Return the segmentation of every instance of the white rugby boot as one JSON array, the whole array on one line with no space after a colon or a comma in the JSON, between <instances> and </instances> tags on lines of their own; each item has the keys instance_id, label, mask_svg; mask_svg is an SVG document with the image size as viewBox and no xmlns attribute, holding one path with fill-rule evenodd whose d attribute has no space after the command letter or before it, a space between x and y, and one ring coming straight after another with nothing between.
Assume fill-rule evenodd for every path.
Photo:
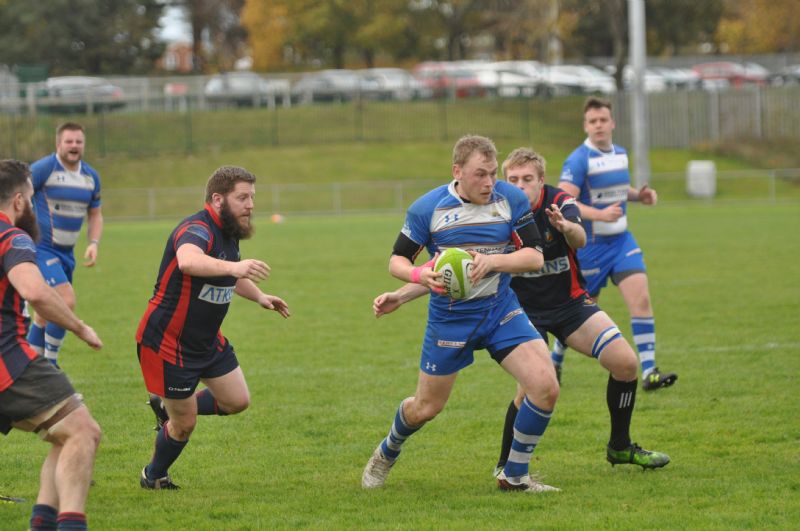
<instances>
[{"instance_id":1,"label":"white rugby boot","mask_svg":"<svg viewBox=\"0 0 800 531\"><path fill-rule=\"evenodd\" d=\"M362 488L369 489L382 487L391 469L396 460L391 460L384 456L380 445L378 445L365 467L362 477Z\"/></svg>"}]
</instances>

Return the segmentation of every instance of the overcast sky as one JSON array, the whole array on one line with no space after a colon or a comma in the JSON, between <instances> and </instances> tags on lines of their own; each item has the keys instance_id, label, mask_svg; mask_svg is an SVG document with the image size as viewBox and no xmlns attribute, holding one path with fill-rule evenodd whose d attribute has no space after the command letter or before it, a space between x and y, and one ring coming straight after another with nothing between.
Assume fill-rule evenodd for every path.
<instances>
[{"instance_id":1,"label":"overcast sky","mask_svg":"<svg viewBox=\"0 0 800 531\"><path fill-rule=\"evenodd\" d=\"M191 29L189 24L184 17L182 9L175 7L167 7L164 12L160 20L161 30L158 34L162 40L169 42L183 41L188 42L191 40Z\"/></svg>"}]
</instances>

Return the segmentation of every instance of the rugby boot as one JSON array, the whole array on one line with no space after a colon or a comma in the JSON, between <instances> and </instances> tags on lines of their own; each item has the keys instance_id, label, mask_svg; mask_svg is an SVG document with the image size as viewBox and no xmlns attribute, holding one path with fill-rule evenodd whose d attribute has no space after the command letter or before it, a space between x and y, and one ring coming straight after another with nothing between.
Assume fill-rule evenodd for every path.
<instances>
[{"instance_id":1,"label":"rugby boot","mask_svg":"<svg viewBox=\"0 0 800 531\"><path fill-rule=\"evenodd\" d=\"M172 482L171 478L168 475L161 478L151 480L147 478L146 471L146 465L142 470L140 480L140 484L142 488L150 490L178 490L180 487Z\"/></svg>"},{"instance_id":2,"label":"rugby boot","mask_svg":"<svg viewBox=\"0 0 800 531\"><path fill-rule=\"evenodd\" d=\"M169 419L168 413L167 412L160 397L154 394L150 394L149 397L148 404L155 415L157 426L153 429L158 432Z\"/></svg>"},{"instance_id":3,"label":"rugby boot","mask_svg":"<svg viewBox=\"0 0 800 531\"><path fill-rule=\"evenodd\" d=\"M670 462L669 456L663 453L654 451L648 451L642 448L635 443L631 443L629 447L625 449L617 451L607 446L607 461L613 466L619 464L633 464L641 466L643 470L659 468L663 467Z\"/></svg>"},{"instance_id":4,"label":"rugby boot","mask_svg":"<svg viewBox=\"0 0 800 531\"><path fill-rule=\"evenodd\" d=\"M362 488L369 489L382 487L390 471L396 460L391 460L385 457L379 445L374 451L363 472L362 479Z\"/></svg>"},{"instance_id":5,"label":"rugby boot","mask_svg":"<svg viewBox=\"0 0 800 531\"><path fill-rule=\"evenodd\" d=\"M502 470L497 477L497 481L499 489L505 491L516 491L532 493L551 492L560 492L560 489L540 482L537 478L532 477L527 474L519 478L509 479Z\"/></svg>"},{"instance_id":6,"label":"rugby boot","mask_svg":"<svg viewBox=\"0 0 800 531\"><path fill-rule=\"evenodd\" d=\"M656 367L643 378L642 385L643 390L648 391L656 390L664 387L668 387L674 384L678 377L678 375L674 373L661 373L657 367Z\"/></svg>"}]
</instances>

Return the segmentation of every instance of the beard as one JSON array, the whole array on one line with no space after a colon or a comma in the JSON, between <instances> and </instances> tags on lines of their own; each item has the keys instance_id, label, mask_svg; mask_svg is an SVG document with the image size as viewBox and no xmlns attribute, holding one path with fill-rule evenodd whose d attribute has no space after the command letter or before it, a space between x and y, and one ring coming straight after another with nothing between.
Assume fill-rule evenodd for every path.
<instances>
[{"instance_id":1,"label":"beard","mask_svg":"<svg viewBox=\"0 0 800 531\"><path fill-rule=\"evenodd\" d=\"M220 212L220 218L222 225L221 230L226 236L233 237L240 240L250 238L254 231L254 227L250 222L249 218L237 218L232 212L227 201L223 201ZM246 226L241 224L246 222Z\"/></svg>"},{"instance_id":2,"label":"beard","mask_svg":"<svg viewBox=\"0 0 800 531\"><path fill-rule=\"evenodd\" d=\"M31 206L30 205L26 205L24 210L17 218L15 222L16 227L24 231L37 243L39 239L39 228L36 216Z\"/></svg>"}]
</instances>

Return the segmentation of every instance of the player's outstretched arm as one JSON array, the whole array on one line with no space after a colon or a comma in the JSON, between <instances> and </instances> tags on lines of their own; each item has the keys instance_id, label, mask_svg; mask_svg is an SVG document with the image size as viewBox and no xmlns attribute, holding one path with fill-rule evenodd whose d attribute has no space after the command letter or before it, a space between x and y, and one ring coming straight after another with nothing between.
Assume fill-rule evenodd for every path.
<instances>
[{"instance_id":1,"label":"player's outstretched arm","mask_svg":"<svg viewBox=\"0 0 800 531\"><path fill-rule=\"evenodd\" d=\"M200 247L190 243L185 243L178 248L176 255L178 266L182 273L199 277L233 276L239 279L246 278L255 282L268 278L271 269L266 263L259 260L249 259L236 262L221 260L206 255Z\"/></svg>"},{"instance_id":2,"label":"player's outstretched arm","mask_svg":"<svg viewBox=\"0 0 800 531\"><path fill-rule=\"evenodd\" d=\"M287 303L279 297L262 292L254 282L248 279L238 279L234 290L236 294L252 301L256 302L266 309L273 310L277 312L286 319L291 315Z\"/></svg>"},{"instance_id":3,"label":"player's outstretched arm","mask_svg":"<svg viewBox=\"0 0 800 531\"><path fill-rule=\"evenodd\" d=\"M584 229L581 224L566 219L557 204L553 204L545 210L549 223L557 230L563 234L569 246L573 249L583 248L586 244L586 234Z\"/></svg>"},{"instance_id":4,"label":"player's outstretched arm","mask_svg":"<svg viewBox=\"0 0 800 531\"><path fill-rule=\"evenodd\" d=\"M46 284L36 264L29 262L22 262L11 268L8 274L8 279L22 298L32 305L37 313L49 322L52 322L72 332L92 348L98 350L102 347L102 343L95 331L76 316L54 289Z\"/></svg>"},{"instance_id":5,"label":"player's outstretched arm","mask_svg":"<svg viewBox=\"0 0 800 531\"><path fill-rule=\"evenodd\" d=\"M494 271L508 273L519 273L529 271L536 271L542 268L544 264L544 260L542 252L532 247L524 247L507 254L494 254L490 255L478 253L473 251L468 251L473 257L473 264L469 271L470 280L473 284L477 283L488 273Z\"/></svg>"},{"instance_id":6,"label":"player's outstretched arm","mask_svg":"<svg viewBox=\"0 0 800 531\"><path fill-rule=\"evenodd\" d=\"M412 283L407 283L397 290L383 293L374 299L373 304L373 312L377 318L392 312L399 308L403 303L409 302L429 293L428 289L420 284Z\"/></svg>"}]
</instances>

